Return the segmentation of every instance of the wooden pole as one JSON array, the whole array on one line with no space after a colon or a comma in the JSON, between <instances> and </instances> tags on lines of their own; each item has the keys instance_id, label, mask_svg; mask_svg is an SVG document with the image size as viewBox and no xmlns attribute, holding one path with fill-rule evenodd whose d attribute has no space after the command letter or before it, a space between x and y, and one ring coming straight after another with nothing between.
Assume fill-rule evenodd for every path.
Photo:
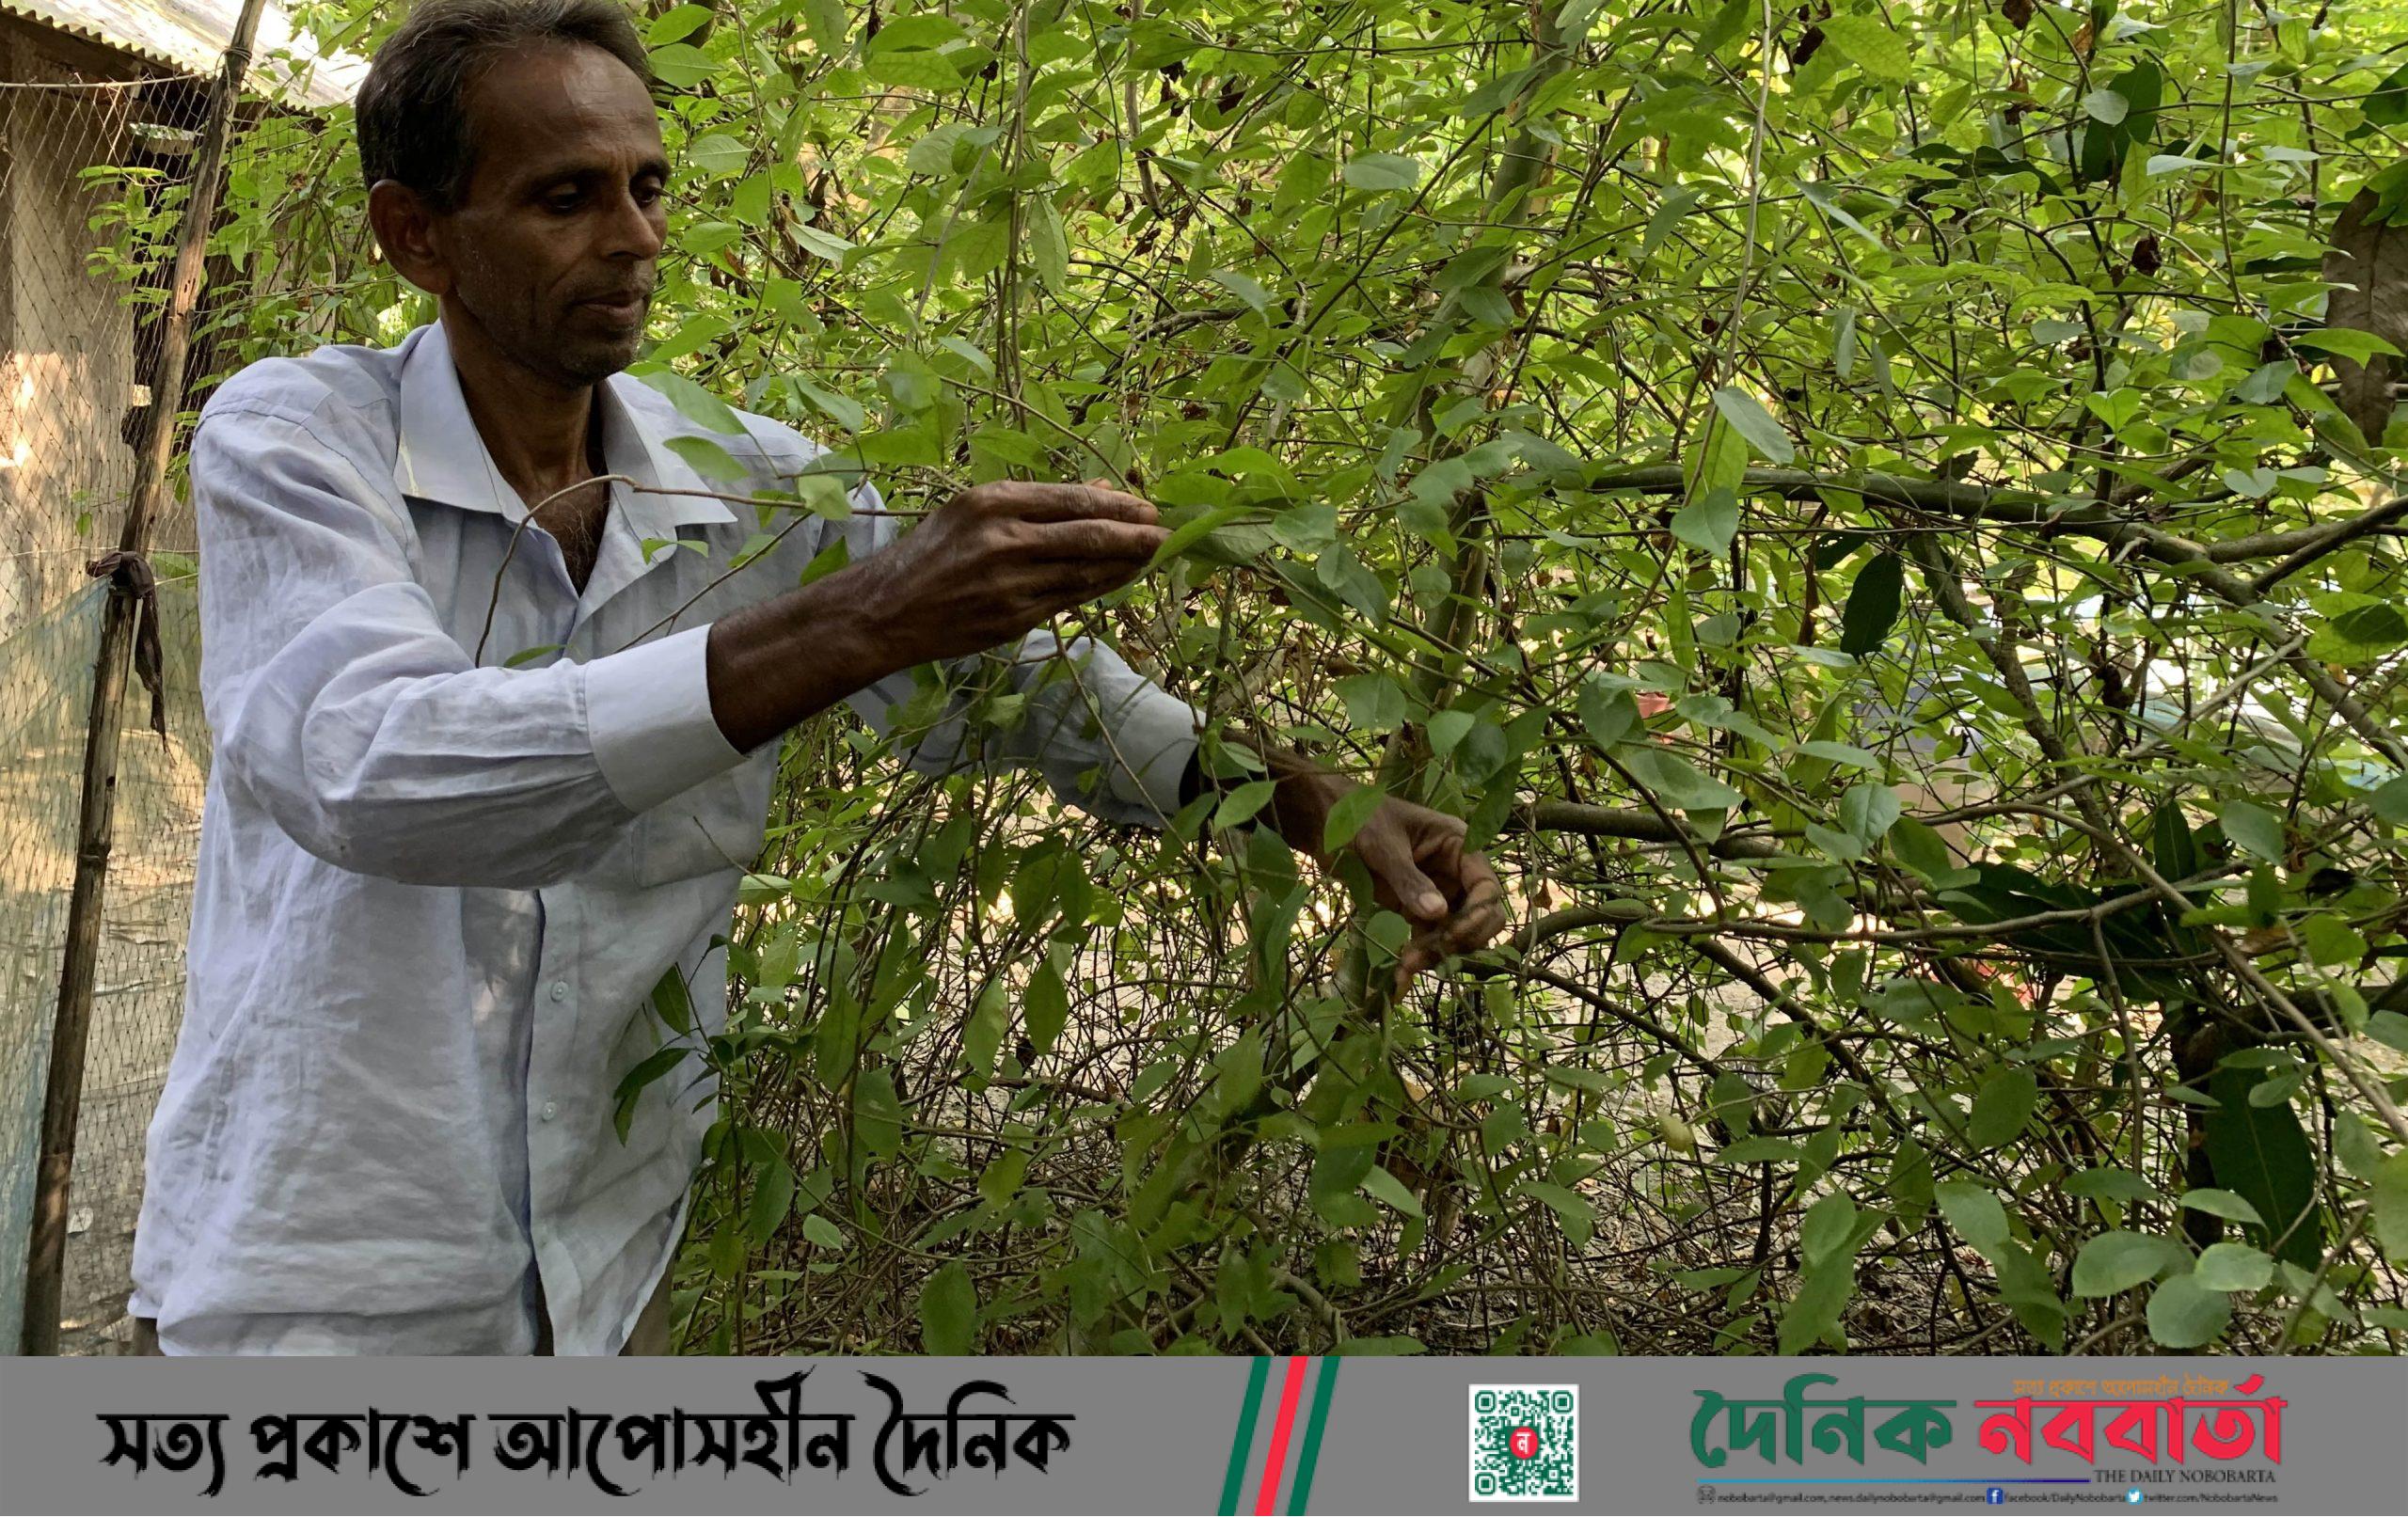
<instances>
[{"instance_id":1,"label":"wooden pole","mask_svg":"<svg viewBox=\"0 0 2408 1517\"><path fill-rule=\"evenodd\" d=\"M105 879L112 844L120 728L128 659L152 580L144 555L162 496L182 397L191 324L242 82L247 70L262 0L245 0L211 97L179 245L156 374L136 460L136 480L116 553L95 563L112 567L89 711L74 877L48 1074L24 1304L23 1353L53 1356L57 1349L70 1187L87 1048Z\"/></svg>"}]
</instances>

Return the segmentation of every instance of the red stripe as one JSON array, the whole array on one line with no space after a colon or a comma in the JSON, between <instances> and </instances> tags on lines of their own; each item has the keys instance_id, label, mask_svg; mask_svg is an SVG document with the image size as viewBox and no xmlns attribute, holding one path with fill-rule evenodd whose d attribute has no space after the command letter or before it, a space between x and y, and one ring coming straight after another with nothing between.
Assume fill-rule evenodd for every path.
<instances>
[{"instance_id":1,"label":"red stripe","mask_svg":"<svg viewBox=\"0 0 2408 1517\"><path fill-rule=\"evenodd\" d=\"M1255 1509L1257 1517L1270 1517L1276 1511L1276 1499L1287 1452L1302 1389L1307 1356L1292 1356L1288 1359L1283 1377L1280 1406L1268 1446L1262 1480Z\"/></svg>"}]
</instances>

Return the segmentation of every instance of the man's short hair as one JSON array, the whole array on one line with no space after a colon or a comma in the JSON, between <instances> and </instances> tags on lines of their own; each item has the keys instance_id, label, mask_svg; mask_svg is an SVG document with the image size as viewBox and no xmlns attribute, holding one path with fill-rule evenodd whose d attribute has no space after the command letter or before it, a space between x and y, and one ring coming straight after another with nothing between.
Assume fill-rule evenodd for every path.
<instances>
[{"instance_id":1,"label":"man's short hair","mask_svg":"<svg viewBox=\"0 0 2408 1517\"><path fill-rule=\"evenodd\" d=\"M466 102L470 89L491 65L508 55L545 43L594 45L617 58L650 87L649 56L622 0L419 0L398 29L379 47L356 102L356 134L363 178L368 187L388 178L416 190L438 213L456 210L464 198L476 164L476 147L469 139Z\"/></svg>"}]
</instances>

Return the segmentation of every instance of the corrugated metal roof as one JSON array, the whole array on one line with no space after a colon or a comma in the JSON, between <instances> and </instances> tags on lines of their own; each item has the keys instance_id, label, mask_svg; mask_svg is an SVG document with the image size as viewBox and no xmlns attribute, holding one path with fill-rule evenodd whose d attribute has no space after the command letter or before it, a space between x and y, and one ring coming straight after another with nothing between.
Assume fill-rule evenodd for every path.
<instances>
[{"instance_id":1,"label":"corrugated metal roof","mask_svg":"<svg viewBox=\"0 0 2408 1517\"><path fill-rule=\"evenodd\" d=\"M241 0L0 0L0 10L167 66L205 76L216 74L239 15ZM281 6L267 0L258 24L248 78L251 88L273 94L292 105L327 105L350 101L366 75L368 61L341 52L320 55L306 37L297 41ZM274 55L286 49L293 55L290 60Z\"/></svg>"}]
</instances>

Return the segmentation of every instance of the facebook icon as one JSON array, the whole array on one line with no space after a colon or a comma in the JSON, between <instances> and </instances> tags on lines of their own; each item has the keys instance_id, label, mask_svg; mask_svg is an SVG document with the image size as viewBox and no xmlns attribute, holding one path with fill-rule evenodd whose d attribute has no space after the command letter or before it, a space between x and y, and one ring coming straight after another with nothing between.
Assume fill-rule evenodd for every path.
<instances>
[{"instance_id":1,"label":"facebook icon","mask_svg":"<svg viewBox=\"0 0 2408 1517\"><path fill-rule=\"evenodd\" d=\"M2004 1505L2004 1493L2002 1487L1991 1487L1987 1489L1985 1498L1986 1504L1992 1505Z\"/></svg>"}]
</instances>

